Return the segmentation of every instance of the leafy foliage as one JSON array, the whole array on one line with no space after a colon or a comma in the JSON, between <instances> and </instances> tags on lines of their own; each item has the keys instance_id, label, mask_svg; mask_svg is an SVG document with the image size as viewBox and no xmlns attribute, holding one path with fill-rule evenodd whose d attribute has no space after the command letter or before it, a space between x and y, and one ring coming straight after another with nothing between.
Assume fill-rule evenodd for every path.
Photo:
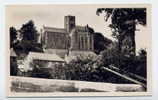
<instances>
[{"instance_id":1,"label":"leafy foliage","mask_svg":"<svg viewBox=\"0 0 158 100\"><path fill-rule=\"evenodd\" d=\"M112 31L112 36L118 40L119 46L119 51L122 52L126 52L124 51L128 52L126 54L130 53L129 54L129 56L131 56L135 55L135 30L136 24L146 25L146 8L98 8L96 12L97 16L98 15L104 12L105 12L105 16L104 17L106 22L109 18L111 18L111 22L112 21L110 25L108 26L111 27ZM131 42L127 44L128 43L124 42L124 38L125 39L131 40ZM129 51L128 49L129 47Z\"/></svg>"},{"instance_id":2,"label":"leafy foliage","mask_svg":"<svg viewBox=\"0 0 158 100\"><path fill-rule=\"evenodd\" d=\"M94 32L94 51L97 55L98 54L102 51L108 48L109 46L112 42L111 40L103 36L102 33L100 33L96 32L95 34Z\"/></svg>"},{"instance_id":3,"label":"leafy foliage","mask_svg":"<svg viewBox=\"0 0 158 100\"><path fill-rule=\"evenodd\" d=\"M66 76L66 79L71 80L89 81L99 82L103 82L120 83L132 83L130 82L129 81L122 78L108 71L104 70L105 67L108 67L115 62L116 63L115 59L116 59L118 53L115 53L115 57L114 55L111 55L111 57L107 56L98 56L94 58L92 57L93 58L88 58L88 57L83 59L83 57L78 57L78 59L74 60L73 60L68 64L65 66L66 74L65 72ZM112 61L113 59L113 62L110 62L110 60ZM111 53L112 54L115 52Z\"/></svg>"},{"instance_id":4,"label":"leafy foliage","mask_svg":"<svg viewBox=\"0 0 158 100\"><path fill-rule=\"evenodd\" d=\"M146 59L142 59L142 57L145 57L144 49L139 52L143 52L138 56L134 58L136 59L124 57L120 54L118 54L114 46L113 48L106 50L102 51L99 56L95 56L89 55L91 56L85 56L83 55L77 56L77 58L70 61L69 63L65 64L58 63L52 62L52 64L48 69L48 65L51 65L46 62L39 61L35 63L32 64L33 68L32 77L47 78L54 79L73 80L88 81L101 82L120 83L131 83L131 82L120 77L106 70L104 70L105 67L109 68L112 66L116 67L117 69L118 67L120 73L122 73L122 71L126 72L130 72L141 76L146 77ZM117 64L121 64L121 66L119 69ZM45 68L41 67L44 66ZM141 73L139 72L144 71ZM119 61L120 59L120 63Z\"/></svg>"},{"instance_id":5,"label":"leafy foliage","mask_svg":"<svg viewBox=\"0 0 158 100\"><path fill-rule=\"evenodd\" d=\"M14 43L15 45L15 41L17 38L17 31L15 27L10 27L9 32L10 30L10 48L13 47Z\"/></svg>"},{"instance_id":6,"label":"leafy foliage","mask_svg":"<svg viewBox=\"0 0 158 100\"><path fill-rule=\"evenodd\" d=\"M16 77L17 73L17 69L18 71L17 64L16 58L12 57L10 57L10 75L15 75Z\"/></svg>"},{"instance_id":7,"label":"leafy foliage","mask_svg":"<svg viewBox=\"0 0 158 100\"><path fill-rule=\"evenodd\" d=\"M92 79L92 77L91 72L92 74L95 70L95 66L92 65L95 63L95 59L94 56L89 56L85 57L81 56L78 56L77 59L72 60L69 64L66 65L67 69L66 74L67 78L71 80L80 80L84 81L82 80L86 81L84 80L88 81Z\"/></svg>"},{"instance_id":8,"label":"leafy foliage","mask_svg":"<svg viewBox=\"0 0 158 100\"><path fill-rule=\"evenodd\" d=\"M30 51L35 52L43 52L42 47L42 45L41 44L29 41L20 41L14 46L16 53L17 51L18 56L19 55L22 53L28 54Z\"/></svg>"},{"instance_id":9,"label":"leafy foliage","mask_svg":"<svg viewBox=\"0 0 158 100\"><path fill-rule=\"evenodd\" d=\"M135 58L131 57L127 57L123 55L125 54L119 53L118 52L116 49L112 48L113 49L104 50L106 51L101 52L101 58L102 66L110 67L111 66L115 66L117 68L121 69L123 71L131 72L131 73L139 75L146 78L147 58L146 51L143 49L142 48L139 52L139 55L134 57Z\"/></svg>"},{"instance_id":10,"label":"leafy foliage","mask_svg":"<svg viewBox=\"0 0 158 100\"><path fill-rule=\"evenodd\" d=\"M132 72L135 73L144 77L147 77L147 51L144 49L140 49L139 52L139 54L136 58L136 64L137 66L135 71ZM141 72L141 73L140 74L140 72Z\"/></svg>"},{"instance_id":11,"label":"leafy foliage","mask_svg":"<svg viewBox=\"0 0 158 100\"><path fill-rule=\"evenodd\" d=\"M101 13L105 13L105 15L104 17L106 22L110 17L111 19L112 23L108 26L112 28L111 29L113 33L112 36L117 39L118 44L117 48L114 48L117 50L112 49L107 51L104 51L102 54L103 59L105 59L105 65L114 64L115 66L123 68L123 69L140 75L146 77L146 51L141 49L138 56L135 56L135 34L136 24L146 25L146 8L98 8L96 12L97 15L100 15ZM141 71L142 73L142 74L140 73ZM110 52L112 53L109 53Z\"/></svg>"},{"instance_id":12,"label":"leafy foliage","mask_svg":"<svg viewBox=\"0 0 158 100\"><path fill-rule=\"evenodd\" d=\"M124 25L125 24L129 24L130 22L127 23L126 21L133 20L137 23L142 25L146 25L146 8L98 8L96 12L97 15L99 15L104 12L105 12L105 16L103 17L105 17L105 21L107 21L110 17L111 15L112 23L112 24L116 25L117 28L119 24L121 24L122 21Z\"/></svg>"},{"instance_id":13,"label":"leafy foliage","mask_svg":"<svg viewBox=\"0 0 158 100\"><path fill-rule=\"evenodd\" d=\"M10 43L11 41L11 44L13 44L13 40L17 39L16 40L16 44L15 42L13 47L18 55L20 55L22 53L28 54L30 51L39 52L43 52L42 47L42 45L37 42L38 37L39 35L37 31L33 21L31 20L29 21L25 24L23 24L19 31L19 35L18 33L19 38L22 38L18 40L16 36L17 34L17 33L16 29L12 27L10 29L11 39Z\"/></svg>"},{"instance_id":14,"label":"leafy foliage","mask_svg":"<svg viewBox=\"0 0 158 100\"><path fill-rule=\"evenodd\" d=\"M20 31L23 36L23 40L34 41L36 42L37 40L38 35L37 32L36 28L33 21L31 20L29 21L25 24L23 24L20 30Z\"/></svg>"}]
</instances>

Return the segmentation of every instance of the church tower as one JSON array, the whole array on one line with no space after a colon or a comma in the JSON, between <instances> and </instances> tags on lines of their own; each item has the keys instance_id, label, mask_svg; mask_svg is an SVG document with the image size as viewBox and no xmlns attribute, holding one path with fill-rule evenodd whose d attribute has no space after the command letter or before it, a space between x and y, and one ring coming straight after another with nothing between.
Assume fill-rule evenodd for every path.
<instances>
[{"instance_id":1,"label":"church tower","mask_svg":"<svg viewBox=\"0 0 158 100\"><path fill-rule=\"evenodd\" d=\"M75 16L73 16L67 15L69 16L65 16L64 21L64 27L69 34L74 27L75 29Z\"/></svg>"}]
</instances>

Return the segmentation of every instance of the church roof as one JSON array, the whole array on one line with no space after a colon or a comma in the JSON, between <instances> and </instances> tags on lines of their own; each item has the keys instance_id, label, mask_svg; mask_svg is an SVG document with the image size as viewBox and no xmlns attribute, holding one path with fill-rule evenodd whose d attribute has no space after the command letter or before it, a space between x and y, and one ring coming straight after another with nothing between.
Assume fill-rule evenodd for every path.
<instances>
[{"instance_id":1,"label":"church roof","mask_svg":"<svg viewBox=\"0 0 158 100\"><path fill-rule=\"evenodd\" d=\"M81 26L77 25L75 28L76 31L80 31L84 32L82 31L87 32L94 32L92 28L87 25L85 26Z\"/></svg>"},{"instance_id":2,"label":"church roof","mask_svg":"<svg viewBox=\"0 0 158 100\"><path fill-rule=\"evenodd\" d=\"M66 29L62 28L57 28L53 27L43 26L44 32L50 32L63 33L67 33ZM81 31L82 32L86 32L92 30L94 30L88 26L89 25L85 26L75 25L77 26L73 29L79 32Z\"/></svg>"},{"instance_id":3,"label":"church roof","mask_svg":"<svg viewBox=\"0 0 158 100\"><path fill-rule=\"evenodd\" d=\"M29 52L28 58L31 59L45 60L52 61L64 62L64 60L62 58L55 54L39 53L35 52Z\"/></svg>"},{"instance_id":4,"label":"church roof","mask_svg":"<svg viewBox=\"0 0 158 100\"><path fill-rule=\"evenodd\" d=\"M63 28L57 28L44 26L43 28L45 32L50 32L63 33L67 33L65 29Z\"/></svg>"},{"instance_id":5,"label":"church roof","mask_svg":"<svg viewBox=\"0 0 158 100\"><path fill-rule=\"evenodd\" d=\"M78 31L87 31L87 28L84 26L80 26L78 25L74 28Z\"/></svg>"}]
</instances>

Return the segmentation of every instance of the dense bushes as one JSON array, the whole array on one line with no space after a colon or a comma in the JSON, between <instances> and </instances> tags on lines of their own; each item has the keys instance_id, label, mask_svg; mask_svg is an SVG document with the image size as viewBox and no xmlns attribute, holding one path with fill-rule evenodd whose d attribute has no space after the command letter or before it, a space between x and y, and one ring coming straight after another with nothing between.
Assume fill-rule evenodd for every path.
<instances>
[{"instance_id":1,"label":"dense bushes","mask_svg":"<svg viewBox=\"0 0 158 100\"><path fill-rule=\"evenodd\" d=\"M116 49L112 48L111 49L105 50L98 55L93 56L91 55L86 56L84 55L77 56L76 59L72 59L69 63L62 63L52 62L52 64L47 64L51 62L47 62L37 61L32 64L33 70L31 76L33 77L46 78L55 79L72 80L89 81L102 82L121 83L132 83L129 81L124 79L119 76L104 69L105 67L109 68L112 66L116 67L117 70L114 71L117 71L123 74L128 74L128 72L130 72L139 75L143 77L146 77L146 51L144 50L140 50L140 52L138 56L132 57L128 57L124 56L120 53L118 53ZM45 68L43 67L41 66L45 66ZM49 66L49 67L46 66L50 65Z\"/></svg>"},{"instance_id":2,"label":"dense bushes","mask_svg":"<svg viewBox=\"0 0 158 100\"><path fill-rule=\"evenodd\" d=\"M71 61L69 62L71 63L66 64L66 75L67 79L73 80L77 80L88 81L92 80L92 73L95 72L95 67L97 66L94 66L95 60L96 58L93 56L88 56L86 57L82 56L78 56L77 59L75 59Z\"/></svg>"},{"instance_id":3,"label":"dense bushes","mask_svg":"<svg viewBox=\"0 0 158 100\"><path fill-rule=\"evenodd\" d=\"M136 74L146 78L146 74L147 60L147 54L145 50L143 49L140 50L137 56L130 57L126 56L123 54L118 52L117 49L113 48L111 49L106 50L102 52L101 53L101 58L102 62L101 60L103 66L110 67L108 66L112 65L122 70Z\"/></svg>"}]
</instances>

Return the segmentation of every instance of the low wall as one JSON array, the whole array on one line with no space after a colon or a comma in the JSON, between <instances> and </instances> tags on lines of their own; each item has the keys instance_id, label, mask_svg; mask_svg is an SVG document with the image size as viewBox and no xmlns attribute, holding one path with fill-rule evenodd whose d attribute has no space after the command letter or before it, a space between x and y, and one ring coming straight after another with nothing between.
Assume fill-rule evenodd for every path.
<instances>
[{"instance_id":1,"label":"low wall","mask_svg":"<svg viewBox=\"0 0 158 100\"><path fill-rule=\"evenodd\" d=\"M19 77L11 76L11 91L14 92L114 92L118 91L127 92L139 92L144 91L143 87L141 85L133 84L115 84L109 83L95 82L77 81L64 80L50 79L31 78L29 77Z\"/></svg>"}]
</instances>

